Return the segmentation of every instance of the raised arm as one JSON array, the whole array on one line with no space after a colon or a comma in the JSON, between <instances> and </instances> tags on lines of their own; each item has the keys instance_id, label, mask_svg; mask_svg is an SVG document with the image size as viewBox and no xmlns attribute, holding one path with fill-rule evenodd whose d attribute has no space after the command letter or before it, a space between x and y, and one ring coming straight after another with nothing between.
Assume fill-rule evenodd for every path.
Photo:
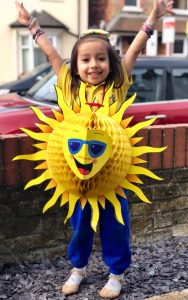
<instances>
[{"instance_id":1,"label":"raised arm","mask_svg":"<svg viewBox=\"0 0 188 300\"><path fill-rule=\"evenodd\" d=\"M137 58L139 54L146 45L147 41L149 38L152 31L155 27L156 24L159 19L167 13L172 13L172 9L173 1L169 0L154 0L154 3L153 8L145 23L143 25L142 30L139 31L131 44L124 57L123 60L128 76L130 77L135 64Z\"/></svg>"},{"instance_id":2,"label":"raised arm","mask_svg":"<svg viewBox=\"0 0 188 300\"><path fill-rule=\"evenodd\" d=\"M56 74L57 76L63 63L62 59L55 49L50 41L44 33L44 32L40 27L40 26L37 20L31 17L26 9L24 8L23 3L19 3L18 1L15 1L16 7L18 12L17 19L19 23L27 27L30 31L34 38L36 42L42 51L48 58L48 59L52 66Z\"/></svg>"}]
</instances>

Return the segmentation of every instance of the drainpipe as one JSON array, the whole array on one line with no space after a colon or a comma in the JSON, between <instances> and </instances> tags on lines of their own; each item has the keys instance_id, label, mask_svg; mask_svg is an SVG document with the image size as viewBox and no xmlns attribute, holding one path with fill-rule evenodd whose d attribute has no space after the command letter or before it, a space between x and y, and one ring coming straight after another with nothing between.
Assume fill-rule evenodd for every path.
<instances>
[{"instance_id":1,"label":"drainpipe","mask_svg":"<svg viewBox=\"0 0 188 300\"><path fill-rule=\"evenodd\" d=\"M81 0L76 0L78 1L77 14L77 27L78 37L80 34L80 28L81 30L80 26L81 14Z\"/></svg>"}]
</instances>

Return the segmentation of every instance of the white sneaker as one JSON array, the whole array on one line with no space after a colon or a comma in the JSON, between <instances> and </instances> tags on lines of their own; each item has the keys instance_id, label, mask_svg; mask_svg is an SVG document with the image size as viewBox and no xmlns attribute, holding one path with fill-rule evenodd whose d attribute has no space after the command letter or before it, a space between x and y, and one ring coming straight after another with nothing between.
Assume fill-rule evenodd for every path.
<instances>
[{"instance_id":1,"label":"white sneaker","mask_svg":"<svg viewBox=\"0 0 188 300\"><path fill-rule=\"evenodd\" d=\"M82 268L73 268L71 272L71 274L69 278L64 284L62 287L62 293L65 293L63 294L68 295L73 294L78 292L80 285L86 277L86 267Z\"/></svg>"},{"instance_id":2,"label":"white sneaker","mask_svg":"<svg viewBox=\"0 0 188 300\"><path fill-rule=\"evenodd\" d=\"M112 299L118 297L121 291L122 285L121 280L122 282L123 276L124 275L116 275L111 273L109 276L109 279L105 286L103 287L99 293L100 297L105 298Z\"/></svg>"}]
</instances>

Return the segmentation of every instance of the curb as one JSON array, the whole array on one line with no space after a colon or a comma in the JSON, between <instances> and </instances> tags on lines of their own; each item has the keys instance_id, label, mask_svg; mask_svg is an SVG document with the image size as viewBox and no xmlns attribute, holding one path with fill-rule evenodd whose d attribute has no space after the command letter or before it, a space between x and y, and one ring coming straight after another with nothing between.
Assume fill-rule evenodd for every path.
<instances>
[{"instance_id":1,"label":"curb","mask_svg":"<svg viewBox=\"0 0 188 300\"><path fill-rule=\"evenodd\" d=\"M160 296L156 296L149 298L145 298L145 300L188 300L188 289L186 289L180 292L174 292L167 294L166 294Z\"/></svg>"}]
</instances>

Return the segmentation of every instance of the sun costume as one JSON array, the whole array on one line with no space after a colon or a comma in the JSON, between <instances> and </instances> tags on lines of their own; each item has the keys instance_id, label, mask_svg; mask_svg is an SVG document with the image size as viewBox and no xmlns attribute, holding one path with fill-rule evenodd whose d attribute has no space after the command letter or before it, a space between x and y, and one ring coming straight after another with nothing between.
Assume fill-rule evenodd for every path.
<instances>
[{"instance_id":1,"label":"sun costume","mask_svg":"<svg viewBox=\"0 0 188 300\"><path fill-rule=\"evenodd\" d=\"M58 102L61 112L53 110L54 118L47 117L36 107L32 107L34 112L42 123L37 125L41 132L33 132L26 129L21 129L39 143L33 145L39 150L35 153L17 156L13 159L25 159L33 161L44 161L35 168L44 170L40 176L28 182L25 189L49 180L45 190L54 189L53 195L42 209L44 213L60 199L60 207L68 203L68 212L65 222L70 218L74 231L73 237L69 245L69 257L74 267L81 268L87 265L93 242L93 235L99 223L103 255L103 259L113 274L120 274L130 265L131 257L129 242L130 235L128 205L127 200L127 189L132 191L143 201L149 203L151 202L137 185L143 183L138 175L145 175L157 180L162 180L156 174L139 165L146 162L138 157L145 153L160 152L166 149L146 146L136 146L142 138L134 135L140 130L152 124L156 118L129 127L132 117L122 119L125 111L133 102L136 95L125 101L124 100L129 84L125 69L124 73L125 81L121 89L115 89L112 84L104 89L104 83L94 86L80 82L79 95L78 99L74 99L70 91L71 78L68 66L64 64L61 70L56 88ZM95 111L90 103L95 98ZM100 99L96 98L98 94Z\"/></svg>"}]
</instances>

